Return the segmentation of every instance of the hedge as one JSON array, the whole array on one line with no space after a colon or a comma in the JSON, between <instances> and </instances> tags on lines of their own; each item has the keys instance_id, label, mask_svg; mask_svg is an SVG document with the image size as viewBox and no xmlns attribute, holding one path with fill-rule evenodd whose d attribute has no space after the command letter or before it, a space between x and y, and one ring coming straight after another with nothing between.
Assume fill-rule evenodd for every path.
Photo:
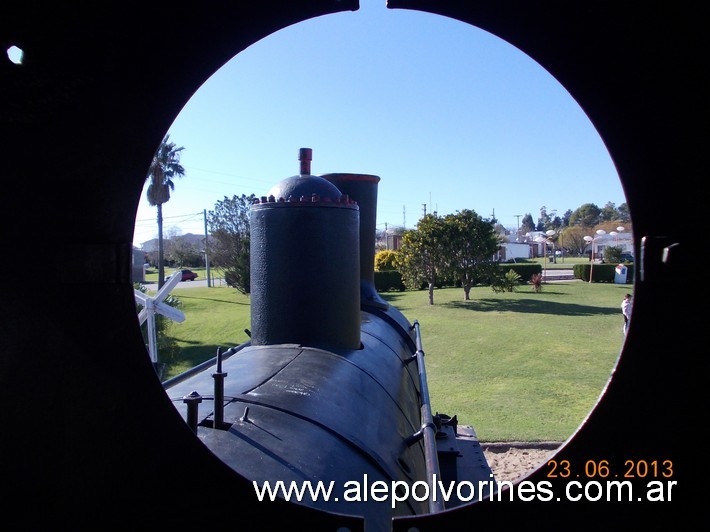
<instances>
[{"instance_id":1,"label":"hedge","mask_svg":"<svg viewBox=\"0 0 710 532\"><path fill-rule=\"evenodd\" d=\"M387 271L374 271L374 277L375 287L378 292L383 292L395 290L396 291L404 291L405 289L400 272L393 270Z\"/></svg>"},{"instance_id":2,"label":"hedge","mask_svg":"<svg viewBox=\"0 0 710 532\"><path fill-rule=\"evenodd\" d=\"M592 282L604 282L615 283L615 271L617 264L611 264L603 263L601 264L594 264L592 276L593 274ZM585 281L589 281L590 275L590 270L592 270L592 265L586 263L584 264L575 264L573 268L573 273L575 278ZM624 264L627 268L627 276L626 283L632 283L634 276L634 264Z\"/></svg>"},{"instance_id":3,"label":"hedge","mask_svg":"<svg viewBox=\"0 0 710 532\"><path fill-rule=\"evenodd\" d=\"M507 263L499 263L502 275L506 274L508 270L514 270L521 278L521 282L529 282L533 274L538 274L542 273L542 266L538 263L527 264Z\"/></svg>"}]
</instances>

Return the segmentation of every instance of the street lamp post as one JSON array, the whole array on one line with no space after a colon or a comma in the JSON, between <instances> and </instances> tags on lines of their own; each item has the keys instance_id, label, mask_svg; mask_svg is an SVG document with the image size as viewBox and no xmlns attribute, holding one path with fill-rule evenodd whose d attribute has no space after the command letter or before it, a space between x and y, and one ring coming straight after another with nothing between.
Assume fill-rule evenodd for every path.
<instances>
[{"instance_id":1,"label":"street lamp post","mask_svg":"<svg viewBox=\"0 0 710 532\"><path fill-rule=\"evenodd\" d=\"M591 243L591 257L590 274L589 283L593 282L592 281L593 275L593 267L595 259L594 256L594 242L600 237L606 234L606 231L600 229L596 231L597 237L585 236L584 239L586 242Z\"/></svg>"},{"instance_id":2,"label":"street lamp post","mask_svg":"<svg viewBox=\"0 0 710 532\"><path fill-rule=\"evenodd\" d=\"M619 233L620 233L624 231L624 227L621 226L617 227L615 231L611 231L608 235L616 237L615 244L616 247L620 246L619 245L619 239L618 237Z\"/></svg>"}]
</instances>

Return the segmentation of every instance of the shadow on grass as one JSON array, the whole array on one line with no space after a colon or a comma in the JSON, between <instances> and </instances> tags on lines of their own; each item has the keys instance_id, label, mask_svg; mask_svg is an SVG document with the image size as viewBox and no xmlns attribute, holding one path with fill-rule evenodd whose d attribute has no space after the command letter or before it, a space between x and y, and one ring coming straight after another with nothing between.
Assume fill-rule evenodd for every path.
<instances>
[{"instance_id":1,"label":"shadow on grass","mask_svg":"<svg viewBox=\"0 0 710 532\"><path fill-rule=\"evenodd\" d=\"M495 298L480 298L467 301L451 301L436 303L436 293L435 296L435 306L468 310L478 312L486 312L497 311L536 314L543 314L575 316L610 315L620 314L620 309L615 307L599 307L586 305L562 303L530 298L514 300L506 300ZM393 305L403 312L407 311L411 307L398 303L407 294L403 292L383 292L379 294L384 300ZM565 295L564 293L551 290L546 285L544 294L549 295ZM426 291L422 291L423 297L427 298Z\"/></svg>"},{"instance_id":2,"label":"shadow on grass","mask_svg":"<svg viewBox=\"0 0 710 532\"><path fill-rule=\"evenodd\" d=\"M406 312L412 310L412 308L410 305L402 304L400 300L403 296L404 292L396 292L378 292L382 299L402 312ZM428 299L428 295L423 291L423 297Z\"/></svg>"},{"instance_id":3,"label":"shadow on grass","mask_svg":"<svg viewBox=\"0 0 710 532\"><path fill-rule=\"evenodd\" d=\"M480 312L498 311L537 314L545 314L569 316L614 315L621 313L618 308L599 307L584 305L553 302L536 299L502 300L494 298L480 298L472 301L454 301L442 303L443 307L462 309Z\"/></svg>"},{"instance_id":4,"label":"shadow on grass","mask_svg":"<svg viewBox=\"0 0 710 532\"><path fill-rule=\"evenodd\" d=\"M382 297L386 301L390 303L396 302L402 298L407 292L397 292L393 291L391 292L378 292L378 295ZM425 290L421 292L426 294Z\"/></svg>"}]
</instances>

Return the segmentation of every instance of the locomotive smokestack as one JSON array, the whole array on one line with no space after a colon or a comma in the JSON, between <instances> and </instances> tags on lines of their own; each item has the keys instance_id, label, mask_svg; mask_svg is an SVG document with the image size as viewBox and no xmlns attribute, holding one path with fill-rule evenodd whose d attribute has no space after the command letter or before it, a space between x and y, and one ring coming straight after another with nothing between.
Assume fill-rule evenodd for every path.
<instances>
[{"instance_id":1,"label":"locomotive smokestack","mask_svg":"<svg viewBox=\"0 0 710 532\"><path fill-rule=\"evenodd\" d=\"M283 180L251 207L251 345L296 344L326 348L351 350L360 348L360 307L359 206L327 180L310 174L311 148L301 148L299 155L301 174Z\"/></svg>"},{"instance_id":2,"label":"locomotive smokestack","mask_svg":"<svg viewBox=\"0 0 710 532\"><path fill-rule=\"evenodd\" d=\"M299 151L300 171L300 175L310 175L311 171L312 149L310 148L301 148Z\"/></svg>"},{"instance_id":3,"label":"locomotive smokestack","mask_svg":"<svg viewBox=\"0 0 710 532\"><path fill-rule=\"evenodd\" d=\"M342 173L323 174L321 177L334 184L342 193L347 195L358 203L360 211L360 288L362 305L369 305L384 309L388 308L389 304L381 298L377 292L374 281L374 263L376 231L377 194L380 177L374 175Z\"/></svg>"}]
</instances>

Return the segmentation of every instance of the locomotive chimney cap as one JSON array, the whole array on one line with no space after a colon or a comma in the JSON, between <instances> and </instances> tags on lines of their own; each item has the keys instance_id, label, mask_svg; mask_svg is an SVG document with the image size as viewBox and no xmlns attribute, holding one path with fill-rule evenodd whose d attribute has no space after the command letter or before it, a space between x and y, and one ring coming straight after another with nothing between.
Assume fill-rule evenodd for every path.
<instances>
[{"instance_id":1,"label":"locomotive chimney cap","mask_svg":"<svg viewBox=\"0 0 710 532\"><path fill-rule=\"evenodd\" d=\"M293 205L292 200L305 197L310 205L325 205L335 207L357 208L357 204L345 196L334 184L323 178L310 174L310 164L312 157L312 148L300 148L299 153L299 160L301 164L301 174L284 179L269 190L266 195L268 197L273 196L279 206ZM300 205L304 203L299 201Z\"/></svg>"}]
</instances>

